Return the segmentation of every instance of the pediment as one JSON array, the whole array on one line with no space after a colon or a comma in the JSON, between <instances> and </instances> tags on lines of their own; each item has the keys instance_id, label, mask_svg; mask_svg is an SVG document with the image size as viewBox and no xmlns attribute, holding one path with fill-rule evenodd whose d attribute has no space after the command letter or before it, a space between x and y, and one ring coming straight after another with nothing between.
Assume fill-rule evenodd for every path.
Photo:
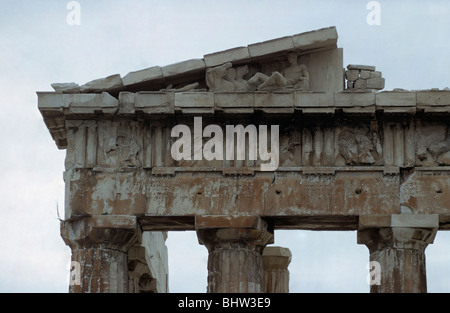
<instances>
[{"instance_id":1,"label":"pediment","mask_svg":"<svg viewBox=\"0 0 450 313\"><path fill-rule=\"evenodd\" d=\"M306 91L331 92L341 91L344 89L342 49L337 47L338 35L335 26L278 38L212 53L206 54L203 58L187 60L164 66L155 66L131 72L122 77L119 73L107 77L96 79L81 85L74 83L56 83L51 85L57 93L96 93L107 92L116 97L123 91L135 92L148 91L196 91L203 92L208 91L257 91L257 87L263 83L265 78L270 77L276 72L282 73L289 65L288 54L296 54L298 65L304 65L302 77L306 72L309 76L308 86L293 83L287 88ZM207 73L220 70L220 66L229 68L241 75L238 79L245 83L250 82L254 84L245 90L241 87L231 90L232 86L224 87L211 87L211 83ZM280 85L283 77L274 77L275 85L266 90L275 90L286 89ZM225 86L229 80L225 77ZM221 86L220 81L215 84Z\"/></svg>"}]
</instances>

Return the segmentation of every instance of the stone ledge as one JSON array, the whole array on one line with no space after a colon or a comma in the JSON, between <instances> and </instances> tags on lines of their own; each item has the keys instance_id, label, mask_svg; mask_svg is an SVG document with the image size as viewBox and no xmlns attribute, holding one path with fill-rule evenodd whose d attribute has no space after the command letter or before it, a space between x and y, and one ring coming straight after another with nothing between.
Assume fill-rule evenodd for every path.
<instances>
[{"instance_id":1,"label":"stone ledge","mask_svg":"<svg viewBox=\"0 0 450 313\"><path fill-rule=\"evenodd\" d=\"M375 106L376 102L376 93L370 92L343 92L337 93L335 95L334 103L336 107L348 108L357 107L364 107Z\"/></svg>"},{"instance_id":2,"label":"stone ledge","mask_svg":"<svg viewBox=\"0 0 450 313\"><path fill-rule=\"evenodd\" d=\"M334 176L338 173L370 173L378 172L384 175L398 175L400 172L400 168L391 166L354 166L350 167L332 166L303 166L293 167L279 166L276 171L280 173L300 173L304 175L327 175ZM151 169L151 174L155 176L174 176L178 173L221 173L225 176L231 176L235 175L244 176L248 175L253 176L257 173L266 173L258 166L243 166L239 167L231 166L227 167L223 166L218 167L196 166L186 166L182 167L178 166L151 166L147 167L143 167L143 169ZM127 168L105 167L100 167L96 166L91 169L95 172L112 173L121 173L140 171L142 168ZM439 171L439 175L444 172L450 174L450 167L434 167L421 169L420 167L415 167L416 171L428 173L432 175Z\"/></svg>"},{"instance_id":3,"label":"stone ledge","mask_svg":"<svg viewBox=\"0 0 450 313\"><path fill-rule=\"evenodd\" d=\"M192 59L190 60L184 61L162 67L162 74L164 78L166 78L176 76L181 74L185 74L193 72L202 71L206 69L206 67L205 63L203 59Z\"/></svg>"},{"instance_id":4,"label":"stone ledge","mask_svg":"<svg viewBox=\"0 0 450 313\"><path fill-rule=\"evenodd\" d=\"M195 218L195 225L196 229L225 228L236 228L257 229L261 229L261 218L257 216L249 216L235 215L227 216L209 215L205 216L201 215L197 215Z\"/></svg>"},{"instance_id":5,"label":"stone ledge","mask_svg":"<svg viewBox=\"0 0 450 313\"><path fill-rule=\"evenodd\" d=\"M394 214L390 215L359 215L359 229L380 228L389 228L387 227L395 228L399 227L400 228L404 227L409 228L431 228L435 229L439 228L439 214Z\"/></svg>"},{"instance_id":6,"label":"stone ledge","mask_svg":"<svg viewBox=\"0 0 450 313\"><path fill-rule=\"evenodd\" d=\"M80 93L89 93L110 92L117 92L124 88L123 87L121 76L119 74L115 74L107 77L94 80L87 83L81 86L80 87Z\"/></svg>"},{"instance_id":7,"label":"stone ledge","mask_svg":"<svg viewBox=\"0 0 450 313\"><path fill-rule=\"evenodd\" d=\"M126 76L124 76L122 80L125 87L141 83L148 82L152 82L154 81L159 82L163 82L163 73L161 67L158 66L154 66L149 68L133 72L128 73Z\"/></svg>"},{"instance_id":8,"label":"stone ledge","mask_svg":"<svg viewBox=\"0 0 450 313\"><path fill-rule=\"evenodd\" d=\"M69 103L67 109L67 114L92 114L101 113L111 115L115 115L119 108L119 103L117 99L113 97L108 93L103 92L100 94L89 94L89 96L83 97L74 97Z\"/></svg>"},{"instance_id":9,"label":"stone ledge","mask_svg":"<svg viewBox=\"0 0 450 313\"><path fill-rule=\"evenodd\" d=\"M205 55L204 56L206 67L212 67L231 62L236 65L242 63L250 61L250 55L248 47L239 47Z\"/></svg>"},{"instance_id":10,"label":"stone ledge","mask_svg":"<svg viewBox=\"0 0 450 313\"><path fill-rule=\"evenodd\" d=\"M228 109L231 114L236 109L238 113L247 112L252 113L255 108L281 109L293 108L303 110L308 113L323 113L334 112L334 109L343 109L348 113L367 113L372 112L374 108L389 113L415 113L417 109L428 109L434 112L448 113L450 109L450 91L418 92L403 92L387 91L378 93L368 92L339 92L333 93L285 91L281 92L234 92L140 92L136 93L120 92L118 99L105 92L84 94L65 94L53 92L38 92L38 108L43 113L68 114L75 113L80 115L98 112L112 114L120 108L119 114L134 114L136 110L149 114L173 114L175 110L190 113L189 109L200 113L212 113L217 110ZM272 113L279 113L275 109Z\"/></svg>"},{"instance_id":11,"label":"stone ledge","mask_svg":"<svg viewBox=\"0 0 450 313\"><path fill-rule=\"evenodd\" d=\"M293 115L296 111L305 114L335 114L336 110L340 110L344 113L350 115L362 114L367 115L374 115L376 111L381 111L385 114L407 114L414 115L419 111L436 114L450 115L450 91L433 91L426 90L420 91L349 92L338 92L332 93L287 91L270 93L266 92L142 92L135 93L129 92L120 92L117 99L106 92L85 94L81 93L71 94L52 92L37 92L38 98L38 107L53 138L60 149L64 149L67 143L64 121L70 119L92 119L117 117L122 118L131 118L137 115L158 118L162 115L189 114L210 115L219 112L232 115L251 115L258 111L268 114L278 114Z\"/></svg>"},{"instance_id":12,"label":"stone ledge","mask_svg":"<svg viewBox=\"0 0 450 313\"><path fill-rule=\"evenodd\" d=\"M136 111L140 111L146 114L174 114L174 101L175 97L174 93L156 93L144 92L140 92L135 94L135 101L134 108Z\"/></svg>"},{"instance_id":13,"label":"stone ledge","mask_svg":"<svg viewBox=\"0 0 450 313\"><path fill-rule=\"evenodd\" d=\"M300 51L316 49L329 46L335 47L337 43L338 37L337 31L335 27L330 27L312 31L299 34L293 36L294 48L302 50Z\"/></svg>"},{"instance_id":14,"label":"stone ledge","mask_svg":"<svg viewBox=\"0 0 450 313\"><path fill-rule=\"evenodd\" d=\"M308 108L312 109L317 108L333 108L335 105L335 97L334 93L310 92L299 92L295 94L295 108Z\"/></svg>"},{"instance_id":15,"label":"stone ledge","mask_svg":"<svg viewBox=\"0 0 450 313\"><path fill-rule=\"evenodd\" d=\"M291 36L282 37L257 43L251 44L247 46L238 47L204 55L206 67L212 67L231 62L238 65L242 63L249 62L275 54L287 51L291 51L295 50L302 51L312 50L324 48L335 48L337 44L338 35L335 27L330 27L302 33Z\"/></svg>"},{"instance_id":16,"label":"stone ledge","mask_svg":"<svg viewBox=\"0 0 450 313\"><path fill-rule=\"evenodd\" d=\"M450 113L450 91L417 91L417 108L424 110L425 113L432 113L445 112Z\"/></svg>"},{"instance_id":17,"label":"stone ledge","mask_svg":"<svg viewBox=\"0 0 450 313\"><path fill-rule=\"evenodd\" d=\"M290 92L275 92L271 93L265 92L254 92L254 108L293 108L294 104L294 93Z\"/></svg>"},{"instance_id":18,"label":"stone ledge","mask_svg":"<svg viewBox=\"0 0 450 313\"><path fill-rule=\"evenodd\" d=\"M293 39L290 35L285 37L279 38L262 42L249 45L248 48L251 58L254 59L259 57L263 57L277 53L285 51L294 50L294 44Z\"/></svg>"},{"instance_id":19,"label":"stone ledge","mask_svg":"<svg viewBox=\"0 0 450 313\"><path fill-rule=\"evenodd\" d=\"M415 107L417 102L416 99L416 92L403 92L389 91L385 91L376 94L376 106L379 107Z\"/></svg>"}]
</instances>

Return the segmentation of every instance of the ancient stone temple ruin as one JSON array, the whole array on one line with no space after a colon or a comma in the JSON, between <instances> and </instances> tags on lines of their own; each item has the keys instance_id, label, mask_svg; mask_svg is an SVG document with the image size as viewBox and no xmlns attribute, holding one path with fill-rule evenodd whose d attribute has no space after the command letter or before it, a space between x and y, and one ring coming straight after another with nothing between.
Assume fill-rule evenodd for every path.
<instances>
[{"instance_id":1,"label":"ancient stone temple ruin","mask_svg":"<svg viewBox=\"0 0 450 313\"><path fill-rule=\"evenodd\" d=\"M450 92L445 90L383 91L385 81L380 70L371 65L343 65L343 50L337 46L337 33L334 26L209 54L203 57L161 67L156 66L130 73L123 77L116 75L94 80L81 86L75 83L53 84L54 92L38 92L38 107L57 147L66 150L65 171L65 217L61 224L61 236L72 251L72 261L79 265L79 282L70 286L70 292L168 292L168 270L166 241L167 230L196 230L199 242L208 249L208 292L288 292L290 255L288 247L277 247L274 234L278 229L330 231L357 230L357 243L368 246L368 259L379 266L379 284L370 285L371 292L426 292L425 248L434 241L436 231L450 228Z\"/></svg>"}]
</instances>

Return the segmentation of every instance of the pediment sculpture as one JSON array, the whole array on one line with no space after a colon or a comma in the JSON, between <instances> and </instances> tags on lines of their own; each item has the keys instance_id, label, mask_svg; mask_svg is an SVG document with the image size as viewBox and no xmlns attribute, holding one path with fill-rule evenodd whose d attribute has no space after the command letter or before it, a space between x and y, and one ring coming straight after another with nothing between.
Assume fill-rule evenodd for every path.
<instances>
[{"instance_id":1,"label":"pediment sculpture","mask_svg":"<svg viewBox=\"0 0 450 313\"><path fill-rule=\"evenodd\" d=\"M269 74L257 72L248 79L244 77L249 74L249 66L245 65L236 67L230 62L211 68L206 71L206 83L210 91L229 92L240 91L244 92L259 91L291 90L302 91L309 91L309 85L310 75L306 65L298 63L298 56L295 52L287 53L287 58L289 65L280 71L274 71Z\"/></svg>"}]
</instances>

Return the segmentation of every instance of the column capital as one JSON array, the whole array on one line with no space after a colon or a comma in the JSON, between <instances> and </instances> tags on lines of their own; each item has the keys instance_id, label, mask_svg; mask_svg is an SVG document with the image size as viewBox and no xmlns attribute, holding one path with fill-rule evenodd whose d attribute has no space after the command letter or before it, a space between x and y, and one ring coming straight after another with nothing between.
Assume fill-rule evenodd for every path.
<instances>
[{"instance_id":1,"label":"column capital","mask_svg":"<svg viewBox=\"0 0 450 313\"><path fill-rule=\"evenodd\" d=\"M292 259L292 255L291 251L287 248L276 246L267 246L263 251L263 264L265 269L269 269L282 270L287 269Z\"/></svg>"},{"instance_id":2,"label":"column capital","mask_svg":"<svg viewBox=\"0 0 450 313\"><path fill-rule=\"evenodd\" d=\"M358 244L365 244L371 252L377 250L389 248L402 249L424 250L429 244L433 243L437 230L424 228L413 228L402 227L398 228L379 228L359 230L357 236Z\"/></svg>"},{"instance_id":3,"label":"column capital","mask_svg":"<svg viewBox=\"0 0 450 313\"><path fill-rule=\"evenodd\" d=\"M435 237L439 226L439 216L435 214L396 214L392 215L360 216L357 238L358 243L367 245L370 251L385 248L417 249L415 250L425 249L427 245L433 243Z\"/></svg>"},{"instance_id":4,"label":"column capital","mask_svg":"<svg viewBox=\"0 0 450 313\"><path fill-rule=\"evenodd\" d=\"M73 218L61 222L60 229L61 235L64 241L72 250L72 261L79 264L79 273L80 280L79 284L71 284L69 288L69 292L82 293L128 292L128 270L127 253L131 246L140 239L140 228L136 221L136 218L131 216L85 216L87 217Z\"/></svg>"},{"instance_id":5,"label":"column capital","mask_svg":"<svg viewBox=\"0 0 450 313\"><path fill-rule=\"evenodd\" d=\"M207 292L218 292L235 293L246 292L263 292L264 274L262 260L262 253L265 246L269 243L273 243L273 231L261 217L253 216L196 216L196 229L199 242L207 247L209 253L208 258L208 283Z\"/></svg>"},{"instance_id":6,"label":"column capital","mask_svg":"<svg viewBox=\"0 0 450 313\"><path fill-rule=\"evenodd\" d=\"M287 248L276 246L269 246L264 249L262 257L263 258L264 278L264 292L269 293L289 293L289 274L288 267L291 261L292 257L291 251Z\"/></svg>"},{"instance_id":7,"label":"column capital","mask_svg":"<svg viewBox=\"0 0 450 313\"><path fill-rule=\"evenodd\" d=\"M253 216L196 216L195 224L198 237L199 243L207 246L222 243L247 242L249 244L263 247L269 244L273 243L274 237L273 231L261 217Z\"/></svg>"},{"instance_id":8,"label":"column capital","mask_svg":"<svg viewBox=\"0 0 450 313\"><path fill-rule=\"evenodd\" d=\"M90 216L78 218L72 218L66 221L62 221L60 227L61 236L66 244L73 250L95 248L101 248L118 250L126 253L134 243L140 240L141 234L140 227L137 222L136 217L132 216L105 216Z\"/></svg>"},{"instance_id":9,"label":"column capital","mask_svg":"<svg viewBox=\"0 0 450 313\"><path fill-rule=\"evenodd\" d=\"M360 216L357 236L358 244L365 244L368 248L370 252L370 260L378 264L378 269L371 273L371 278L370 289L372 293L400 293L427 292L425 257L425 250L428 245L433 242L439 226L439 215L417 214L397 214L395 215Z\"/></svg>"}]
</instances>

